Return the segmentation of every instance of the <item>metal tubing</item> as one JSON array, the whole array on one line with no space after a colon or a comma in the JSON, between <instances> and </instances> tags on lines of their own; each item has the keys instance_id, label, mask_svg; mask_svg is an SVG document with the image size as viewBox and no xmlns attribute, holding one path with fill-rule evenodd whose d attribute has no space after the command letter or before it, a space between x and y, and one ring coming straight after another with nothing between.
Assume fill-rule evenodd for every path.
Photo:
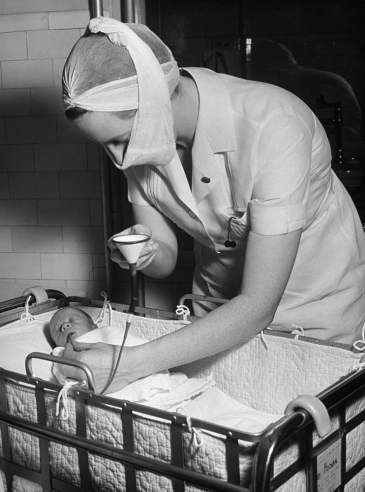
<instances>
[{"instance_id":1,"label":"metal tubing","mask_svg":"<svg viewBox=\"0 0 365 492\"><path fill-rule=\"evenodd\" d=\"M68 359L65 358L39 352L32 352L26 357L25 364L27 375L34 378L37 376L33 373L32 364L32 359L39 359L52 362L66 365L78 368L84 371L87 378L87 382L89 386L89 391L95 393L96 389L95 383L92 371L88 365L80 361Z\"/></svg>"},{"instance_id":2,"label":"metal tubing","mask_svg":"<svg viewBox=\"0 0 365 492\"><path fill-rule=\"evenodd\" d=\"M134 10L135 22L138 23L142 24L146 24L146 15L145 0L134 0Z\"/></svg>"},{"instance_id":3,"label":"metal tubing","mask_svg":"<svg viewBox=\"0 0 365 492\"><path fill-rule=\"evenodd\" d=\"M92 0L92 18L103 16L103 0Z\"/></svg>"},{"instance_id":4,"label":"metal tubing","mask_svg":"<svg viewBox=\"0 0 365 492\"><path fill-rule=\"evenodd\" d=\"M145 0L124 0L124 4L123 21L129 23L135 23L146 24L146 17Z\"/></svg>"},{"instance_id":5,"label":"metal tubing","mask_svg":"<svg viewBox=\"0 0 365 492\"><path fill-rule=\"evenodd\" d=\"M113 217L112 194L110 170L111 163L105 152L100 147L100 159L101 167L100 171L101 175L102 211L103 217L103 234L104 250L106 273L107 293L109 298L115 299L117 290L117 282L115 268L110 258L110 253L107 245L108 239L114 234L113 225Z\"/></svg>"},{"instance_id":6,"label":"metal tubing","mask_svg":"<svg viewBox=\"0 0 365 492\"><path fill-rule=\"evenodd\" d=\"M124 0L124 8L123 15L124 13L123 22L130 23L134 23L135 21L134 2L134 0Z\"/></svg>"}]
</instances>

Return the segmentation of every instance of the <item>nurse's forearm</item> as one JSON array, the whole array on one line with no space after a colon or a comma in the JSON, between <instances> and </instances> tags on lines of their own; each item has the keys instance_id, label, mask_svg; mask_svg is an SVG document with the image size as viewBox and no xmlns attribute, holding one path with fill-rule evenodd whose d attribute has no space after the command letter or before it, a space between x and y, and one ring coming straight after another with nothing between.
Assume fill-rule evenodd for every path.
<instances>
[{"instance_id":1,"label":"nurse's forearm","mask_svg":"<svg viewBox=\"0 0 365 492\"><path fill-rule=\"evenodd\" d=\"M275 310L268 311L262 303L252 303L249 299L239 296L189 325L175 332L160 338L137 348L134 358L133 379L145 376L151 373L182 365L193 361L213 355L250 339L269 325L272 320Z\"/></svg>"}]
</instances>

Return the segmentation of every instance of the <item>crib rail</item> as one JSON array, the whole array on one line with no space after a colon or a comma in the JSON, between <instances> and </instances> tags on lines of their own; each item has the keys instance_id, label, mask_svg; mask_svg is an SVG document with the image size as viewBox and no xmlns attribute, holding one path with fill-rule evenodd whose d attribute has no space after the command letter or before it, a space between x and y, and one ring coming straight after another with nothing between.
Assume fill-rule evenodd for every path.
<instances>
[{"instance_id":1,"label":"crib rail","mask_svg":"<svg viewBox=\"0 0 365 492\"><path fill-rule=\"evenodd\" d=\"M44 492L55 490L76 492L92 490L89 468L89 453L121 463L125 466L125 485L128 492L139 490L136 481L136 470L144 470L172 479L172 488L174 492L184 492L187 484L213 491L232 492L249 492L247 488L240 486L239 459L239 440L247 440L258 443L263 434L248 434L194 419L188 423L185 416L147 407L137 404L100 396L78 389L69 391L69 396L75 399L76 411L76 434L70 433L53 427L47 421L45 395L58 392L62 387L56 384L0 369L0 422L3 456L0 460L1 468L5 473L8 489L11 490L12 476L15 475L26 478L42 485ZM221 436L226 441L227 481L226 481L185 468L183 450L183 433L188 431L189 426L206 430ZM153 458L136 453L133 432L135 415L151 418L160 419L169 423L171 438L171 462L167 463ZM87 437L86 422L88 405L118 412L123 425L123 449ZM51 460L50 453L51 443L59 443L77 449L81 477L81 485L77 486L52 477L50 465ZM38 438L41 458L40 470L29 470L18 464L13 462L9 434L15 428ZM7 384L24 383L34 392L37 405L37 421L28 420L10 413L8 409Z\"/></svg>"},{"instance_id":2,"label":"crib rail","mask_svg":"<svg viewBox=\"0 0 365 492\"><path fill-rule=\"evenodd\" d=\"M8 311L24 306L28 299L30 304L36 303L36 296L32 294L28 295L24 295L8 300L6 300L0 303L0 313ZM47 289L45 291L49 299L61 299L65 297L63 293L57 290Z\"/></svg>"},{"instance_id":3,"label":"crib rail","mask_svg":"<svg viewBox=\"0 0 365 492\"><path fill-rule=\"evenodd\" d=\"M341 466L338 479L341 487L335 489L340 492L347 490L346 486L365 466L365 456L361 457L353 466L347 466L348 458L347 439L349 434L355 429L364 425L365 417L365 409L361 410L351 418L347 418L347 412L353 398L365 400L365 368L355 370L323 391L318 396L324 404L332 417L337 416L339 423L339 428L327 435L325 439L314 447L312 437L314 424L311 417L306 410L300 410L276 423L267 431L258 445L254 458L252 475L253 477L252 492L274 492L290 480L299 470L305 470L307 481L307 492L319 492L318 475L317 465L319 456L321 455L334 444L339 443ZM301 443L301 457L275 477L273 468L276 452L290 439ZM326 490L336 490L333 488L327 488Z\"/></svg>"}]
</instances>

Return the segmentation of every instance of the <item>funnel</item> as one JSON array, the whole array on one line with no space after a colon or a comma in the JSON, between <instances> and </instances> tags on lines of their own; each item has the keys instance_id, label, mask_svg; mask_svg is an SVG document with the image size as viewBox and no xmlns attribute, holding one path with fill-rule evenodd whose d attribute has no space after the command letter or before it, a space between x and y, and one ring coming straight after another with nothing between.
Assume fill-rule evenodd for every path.
<instances>
[{"instance_id":1,"label":"funnel","mask_svg":"<svg viewBox=\"0 0 365 492\"><path fill-rule=\"evenodd\" d=\"M136 264L140 254L145 244L150 238L148 235L142 234L129 234L127 235L122 235L114 237L113 240L116 244L118 248L124 256L129 264Z\"/></svg>"}]
</instances>

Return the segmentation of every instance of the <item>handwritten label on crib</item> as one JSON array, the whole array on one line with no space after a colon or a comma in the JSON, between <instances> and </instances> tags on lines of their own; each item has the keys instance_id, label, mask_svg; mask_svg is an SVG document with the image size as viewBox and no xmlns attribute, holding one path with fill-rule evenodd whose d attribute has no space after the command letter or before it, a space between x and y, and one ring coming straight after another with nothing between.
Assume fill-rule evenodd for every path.
<instances>
[{"instance_id":1,"label":"handwritten label on crib","mask_svg":"<svg viewBox=\"0 0 365 492\"><path fill-rule=\"evenodd\" d=\"M341 484L341 441L336 441L321 454L317 458L317 482L318 492L334 492Z\"/></svg>"}]
</instances>

